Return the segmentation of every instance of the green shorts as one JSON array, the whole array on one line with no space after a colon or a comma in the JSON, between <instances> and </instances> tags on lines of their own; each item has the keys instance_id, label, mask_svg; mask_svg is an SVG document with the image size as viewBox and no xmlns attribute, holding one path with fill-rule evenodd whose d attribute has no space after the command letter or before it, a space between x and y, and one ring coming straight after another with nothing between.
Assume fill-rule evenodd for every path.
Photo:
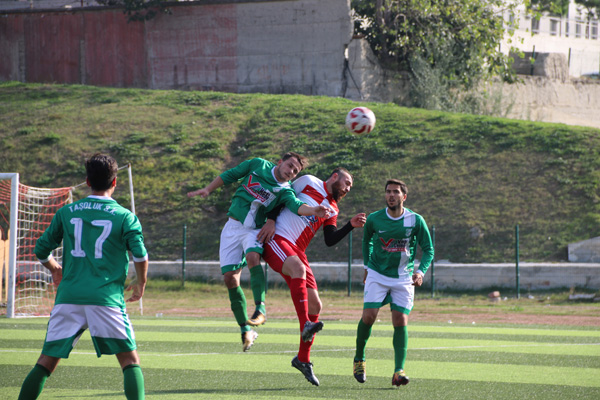
<instances>
[{"instance_id":1,"label":"green shorts","mask_svg":"<svg viewBox=\"0 0 600 400\"><path fill-rule=\"evenodd\" d=\"M53 357L62 358L67 358L85 330L89 329L98 358L103 354L109 355L132 351L136 349L135 335L131 324L124 308L93 305L58 304L53 307L50 317L45 342L42 350L42 354Z\"/></svg>"}]
</instances>

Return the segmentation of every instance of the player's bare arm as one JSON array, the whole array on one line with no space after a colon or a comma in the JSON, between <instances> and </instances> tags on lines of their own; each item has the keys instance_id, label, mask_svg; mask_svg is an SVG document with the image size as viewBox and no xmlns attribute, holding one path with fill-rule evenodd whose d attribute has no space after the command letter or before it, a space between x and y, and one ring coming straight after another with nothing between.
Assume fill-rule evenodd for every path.
<instances>
[{"instance_id":1,"label":"player's bare arm","mask_svg":"<svg viewBox=\"0 0 600 400\"><path fill-rule=\"evenodd\" d=\"M334 213L331 209L327 207L322 205L318 205L313 207L308 206L304 203L298 210L298 215L309 216L313 215L322 218L328 218Z\"/></svg>"},{"instance_id":2,"label":"player's bare arm","mask_svg":"<svg viewBox=\"0 0 600 400\"><path fill-rule=\"evenodd\" d=\"M134 262L134 264L136 271L136 277L125 290L128 291L132 291L132 294L130 298L125 301L128 302L132 302L137 301L141 299L144 293L147 280L148 260L144 260L146 261Z\"/></svg>"},{"instance_id":3,"label":"player's bare arm","mask_svg":"<svg viewBox=\"0 0 600 400\"><path fill-rule=\"evenodd\" d=\"M200 195L203 198L207 197L211 192L224 185L224 182L220 176L217 176L210 184L203 188L193 191L187 193L187 196L190 198Z\"/></svg>"},{"instance_id":4,"label":"player's bare arm","mask_svg":"<svg viewBox=\"0 0 600 400\"><path fill-rule=\"evenodd\" d=\"M351 225L355 228L363 227L366 222L366 214L364 213L360 213L356 215L351 219Z\"/></svg>"},{"instance_id":5,"label":"player's bare arm","mask_svg":"<svg viewBox=\"0 0 600 400\"><path fill-rule=\"evenodd\" d=\"M42 265L50 271L52 276L53 282L57 287L60 283L62 279L62 266L52 257L47 261L42 263Z\"/></svg>"},{"instance_id":6,"label":"player's bare arm","mask_svg":"<svg viewBox=\"0 0 600 400\"><path fill-rule=\"evenodd\" d=\"M363 283L364 284L365 284L368 273L368 269L365 268L364 270Z\"/></svg>"}]
</instances>

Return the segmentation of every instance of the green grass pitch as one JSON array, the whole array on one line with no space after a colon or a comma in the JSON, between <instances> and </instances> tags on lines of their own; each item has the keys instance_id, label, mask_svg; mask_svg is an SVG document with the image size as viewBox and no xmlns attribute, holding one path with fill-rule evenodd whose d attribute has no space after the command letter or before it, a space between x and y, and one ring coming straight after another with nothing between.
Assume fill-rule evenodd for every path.
<instances>
[{"instance_id":1,"label":"green grass pitch","mask_svg":"<svg viewBox=\"0 0 600 400\"><path fill-rule=\"evenodd\" d=\"M543 326L502 326L410 324L408 356L406 370L411 379L410 385L399 388L391 387L393 368L392 329L388 323L376 324L367 349L367 382L361 385L353 379L352 368L356 323L325 321L325 329L317 335L311 356L321 387L311 386L289 363L297 351L299 338L298 323L272 319L258 329L259 337L249 353L242 353L240 334L232 319L176 319L139 317L133 319L146 385L146 397L158 399L306 399L310 398L347 399L511 399L600 399L600 331L594 328ZM115 356L96 357L87 331L68 359L63 360L46 384L41 399L84 398L123 399L122 378ZM23 380L37 359L44 339L47 319L2 319L0 323L0 399L16 398Z\"/></svg>"}]
</instances>

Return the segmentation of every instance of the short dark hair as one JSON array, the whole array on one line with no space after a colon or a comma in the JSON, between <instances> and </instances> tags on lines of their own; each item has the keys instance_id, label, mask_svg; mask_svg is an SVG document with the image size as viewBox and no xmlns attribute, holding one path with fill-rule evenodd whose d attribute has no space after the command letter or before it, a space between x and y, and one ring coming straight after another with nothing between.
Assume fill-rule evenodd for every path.
<instances>
[{"instance_id":1,"label":"short dark hair","mask_svg":"<svg viewBox=\"0 0 600 400\"><path fill-rule=\"evenodd\" d=\"M281 161L285 161L290 158L296 158L296 159L299 163L302 169L306 168L308 165L308 159L305 157L297 153L293 152L287 152L282 156Z\"/></svg>"},{"instance_id":2,"label":"short dark hair","mask_svg":"<svg viewBox=\"0 0 600 400\"><path fill-rule=\"evenodd\" d=\"M96 153L91 158L86 161L85 165L87 177L88 180L92 189L96 191L103 191L109 189L113 181L117 175L118 167L116 160L110 156L98 153Z\"/></svg>"},{"instance_id":3,"label":"short dark hair","mask_svg":"<svg viewBox=\"0 0 600 400\"><path fill-rule=\"evenodd\" d=\"M345 168L341 167L336 167L331 173L328 179L332 177L334 174L338 174L341 172L343 172L347 174L353 179L353 175Z\"/></svg>"},{"instance_id":4,"label":"short dark hair","mask_svg":"<svg viewBox=\"0 0 600 400\"><path fill-rule=\"evenodd\" d=\"M402 193L405 195L409 194L408 193L407 185L402 181L397 179L390 179L386 181L385 188L387 190L388 185L392 184L395 185L399 185L401 188Z\"/></svg>"}]
</instances>

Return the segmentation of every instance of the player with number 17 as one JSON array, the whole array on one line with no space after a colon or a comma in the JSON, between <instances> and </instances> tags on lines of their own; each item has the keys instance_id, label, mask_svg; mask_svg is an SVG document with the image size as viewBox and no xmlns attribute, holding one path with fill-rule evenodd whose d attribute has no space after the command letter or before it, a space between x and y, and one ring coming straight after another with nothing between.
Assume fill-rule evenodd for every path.
<instances>
[{"instance_id":1,"label":"player with number 17","mask_svg":"<svg viewBox=\"0 0 600 400\"><path fill-rule=\"evenodd\" d=\"M54 282L58 287L54 306L49 319L45 342L39 359L22 384L19 400L36 399L41 393L47 379L54 371L62 358L67 358L85 330L89 329L97 356L115 354L123 371L125 396L129 399L143 399L145 395L144 383L133 330L125 309L124 286L129 266L128 250L132 253L137 277L126 290L134 290L127 302L136 301L142 298L147 280L148 256L144 245L141 224L136 216L111 198L116 186L118 165L112 157L96 153L86 163L87 183L91 188L91 195L58 210L48 228L36 243L34 252L44 266L50 270ZM50 253L63 242L63 265L58 264Z\"/></svg>"}]
</instances>

